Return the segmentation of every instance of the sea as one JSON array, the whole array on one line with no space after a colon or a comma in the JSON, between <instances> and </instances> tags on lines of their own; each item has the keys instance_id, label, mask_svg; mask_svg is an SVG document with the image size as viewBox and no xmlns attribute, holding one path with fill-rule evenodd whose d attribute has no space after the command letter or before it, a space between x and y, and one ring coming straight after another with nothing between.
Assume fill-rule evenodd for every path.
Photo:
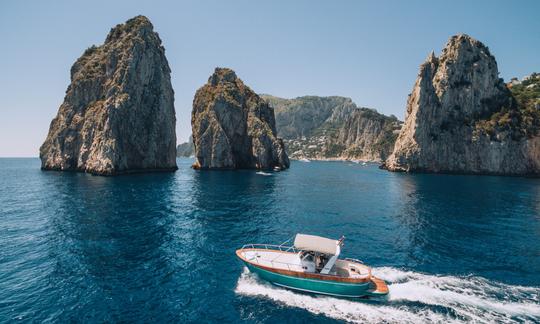
<instances>
[{"instance_id":1,"label":"sea","mask_svg":"<svg viewBox=\"0 0 540 324\"><path fill-rule=\"evenodd\" d=\"M111 322L240 323L381 323L540 322L540 179L511 177L393 173L378 169L377 165L346 162L292 162L290 169L282 172L230 171L197 171L190 168L192 159L178 159L179 171L172 173L157 173L104 177L72 172L41 171L38 158L1 158L0 163L0 322L72 322L95 323ZM390 293L386 299L348 299L295 292L266 283L250 273L236 257L235 250L249 243L281 244L297 233L314 234L336 239L346 236L342 255L362 260L373 267L373 273L388 282Z\"/></svg>"}]
</instances>

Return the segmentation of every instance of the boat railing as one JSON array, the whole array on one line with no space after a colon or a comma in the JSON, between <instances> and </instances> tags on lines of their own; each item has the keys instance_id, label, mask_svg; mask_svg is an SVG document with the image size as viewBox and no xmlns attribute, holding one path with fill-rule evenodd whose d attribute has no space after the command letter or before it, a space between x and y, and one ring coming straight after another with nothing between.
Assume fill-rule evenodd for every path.
<instances>
[{"instance_id":1,"label":"boat railing","mask_svg":"<svg viewBox=\"0 0 540 324\"><path fill-rule=\"evenodd\" d=\"M290 252L297 253L303 251L297 249L293 246L286 246L282 244L281 245L265 244L246 244L242 246L242 249L257 249L274 250L278 250L282 252ZM280 264L286 265L288 270L291 271L291 266L297 269L302 266L296 263L291 263L279 261L275 261L277 257L272 260L264 260L270 263L273 268L275 263ZM343 260L360 264L365 265L363 261L353 258L345 258L341 260ZM368 272L367 277L370 278L372 277L371 267L367 267ZM250 260L255 260L259 265L260 263L257 257Z\"/></svg>"},{"instance_id":2,"label":"boat railing","mask_svg":"<svg viewBox=\"0 0 540 324\"><path fill-rule=\"evenodd\" d=\"M276 250L276 249L283 252L291 252L296 253L301 252L295 248L293 247L295 246L274 245L270 244L246 244L241 248L244 249L248 248L257 249Z\"/></svg>"},{"instance_id":3,"label":"boat railing","mask_svg":"<svg viewBox=\"0 0 540 324\"><path fill-rule=\"evenodd\" d=\"M278 245L266 244L247 244L242 247L242 249L250 248L253 249L277 250L284 252L290 252L297 253L300 251L291 246ZM266 262L269 262L274 268L274 264L279 264L286 265L289 271L293 270L297 271L300 266L299 264L285 262L273 260L266 260ZM254 258L257 263L260 263L258 258ZM290 269L292 265L293 269Z\"/></svg>"},{"instance_id":4,"label":"boat railing","mask_svg":"<svg viewBox=\"0 0 540 324\"><path fill-rule=\"evenodd\" d=\"M278 250L283 252L287 252L291 251L297 253L301 251L297 249L292 246L276 245L268 244L245 244L241 249L257 249L274 250ZM291 271L291 266L297 269L302 266L296 263L291 263L273 260L264 260L270 263L274 268L274 264L281 264L286 265L288 270ZM352 258L346 258L342 259L344 260L357 263L364 265L364 262L358 259ZM368 267L368 276L370 279L372 275L371 268ZM251 259L260 264L259 260L256 256L255 258ZM297 271L296 269L292 271Z\"/></svg>"},{"instance_id":5,"label":"boat railing","mask_svg":"<svg viewBox=\"0 0 540 324\"><path fill-rule=\"evenodd\" d=\"M358 259L352 258L345 258L342 260L344 260L357 263L364 264L364 262Z\"/></svg>"}]
</instances>

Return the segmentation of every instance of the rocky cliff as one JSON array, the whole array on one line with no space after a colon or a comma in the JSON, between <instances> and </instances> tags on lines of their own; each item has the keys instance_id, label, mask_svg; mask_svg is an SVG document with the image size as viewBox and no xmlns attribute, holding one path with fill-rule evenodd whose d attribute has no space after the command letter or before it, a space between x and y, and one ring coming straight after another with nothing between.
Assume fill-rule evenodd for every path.
<instances>
[{"instance_id":1,"label":"rocky cliff","mask_svg":"<svg viewBox=\"0 0 540 324\"><path fill-rule=\"evenodd\" d=\"M188 141L180 144L177 147L176 151L176 155L179 157L190 157L194 156L194 149L193 140L192 136L190 136Z\"/></svg>"},{"instance_id":2,"label":"rocky cliff","mask_svg":"<svg viewBox=\"0 0 540 324\"><path fill-rule=\"evenodd\" d=\"M262 95L275 109L278 135L284 138L290 156L294 158L325 159L342 159L376 161L383 161L391 152L402 122L393 116L389 117L381 114L373 109L359 107L349 98L336 96L328 97L306 96L293 99L285 99L267 95Z\"/></svg>"},{"instance_id":3,"label":"rocky cliff","mask_svg":"<svg viewBox=\"0 0 540 324\"><path fill-rule=\"evenodd\" d=\"M210 169L236 169L251 168L258 169L289 168L289 160L282 140L277 137L275 123L274 110L261 98L242 82L231 69L223 68L216 68L215 72L209 79L207 83L197 91L193 102L192 121L193 140L196 160L193 168Z\"/></svg>"},{"instance_id":4,"label":"rocky cliff","mask_svg":"<svg viewBox=\"0 0 540 324\"><path fill-rule=\"evenodd\" d=\"M71 83L67 89L64 101L60 107L57 116L52 120L47 138L39 150L43 169L81 171L95 174L108 175L130 172L156 170L176 170L175 151L176 141L175 126L174 94L170 80L170 70L160 38L147 18L142 16L138 16L111 29L104 44L98 47L94 46L87 49L71 68Z\"/></svg>"},{"instance_id":5,"label":"rocky cliff","mask_svg":"<svg viewBox=\"0 0 540 324\"><path fill-rule=\"evenodd\" d=\"M357 109L357 107L350 98L335 96L326 97L312 96L305 96L292 99L286 99L268 95L260 95L275 109L276 125L279 135L285 139L292 139L313 136L320 132L323 127L331 122L336 123L342 123L351 112Z\"/></svg>"},{"instance_id":6,"label":"rocky cliff","mask_svg":"<svg viewBox=\"0 0 540 324\"><path fill-rule=\"evenodd\" d=\"M432 53L420 67L420 71L407 103L406 120L397 140L392 155L386 160L386 167L393 171L404 171L520 175L538 174L540 170L540 137L538 137L539 119L538 109L532 109L519 104L498 74L496 60L484 44L466 35L459 35L451 37L439 58Z\"/></svg>"},{"instance_id":7,"label":"rocky cliff","mask_svg":"<svg viewBox=\"0 0 540 324\"><path fill-rule=\"evenodd\" d=\"M338 155L343 158L350 160L359 160L381 162L385 160L391 153L402 123L396 117L388 117L370 109L358 109L352 113L338 129L336 137L331 138L330 142L336 147L343 147L343 149Z\"/></svg>"}]
</instances>

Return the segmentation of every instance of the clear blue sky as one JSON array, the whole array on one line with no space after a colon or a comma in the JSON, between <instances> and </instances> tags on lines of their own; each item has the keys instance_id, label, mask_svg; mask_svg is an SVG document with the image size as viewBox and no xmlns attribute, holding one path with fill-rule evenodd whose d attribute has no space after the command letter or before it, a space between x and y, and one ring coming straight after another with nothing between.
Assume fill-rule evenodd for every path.
<instances>
[{"instance_id":1,"label":"clear blue sky","mask_svg":"<svg viewBox=\"0 0 540 324\"><path fill-rule=\"evenodd\" d=\"M191 102L196 89L203 85L216 66L231 67L254 91L288 98L305 95L338 95L350 97L359 105L376 108L381 112L403 118L407 95L411 90L420 65L431 50L438 54L450 36L457 33L467 33L488 45L497 59L501 76L507 80L514 76L521 77L535 71L540 73L540 1L310 1L192 1L186 2L124 1L15 1L3 0L0 4L0 156L37 156L39 147L46 136L51 119L55 116L69 82L69 68L88 46L102 43L111 27L139 14L148 16L162 39L171 68L177 118L177 135L179 143L185 141L191 132L190 123Z\"/></svg>"}]
</instances>

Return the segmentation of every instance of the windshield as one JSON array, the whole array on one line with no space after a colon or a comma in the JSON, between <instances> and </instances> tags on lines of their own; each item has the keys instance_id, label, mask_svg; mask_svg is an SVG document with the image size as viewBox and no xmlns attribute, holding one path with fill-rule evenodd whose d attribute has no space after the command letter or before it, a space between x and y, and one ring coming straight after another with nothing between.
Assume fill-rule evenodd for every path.
<instances>
[{"instance_id":1,"label":"windshield","mask_svg":"<svg viewBox=\"0 0 540 324\"><path fill-rule=\"evenodd\" d=\"M302 256L302 260L304 261L313 262L314 260L313 255L307 252Z\"/></svg>"}]
</instances>

